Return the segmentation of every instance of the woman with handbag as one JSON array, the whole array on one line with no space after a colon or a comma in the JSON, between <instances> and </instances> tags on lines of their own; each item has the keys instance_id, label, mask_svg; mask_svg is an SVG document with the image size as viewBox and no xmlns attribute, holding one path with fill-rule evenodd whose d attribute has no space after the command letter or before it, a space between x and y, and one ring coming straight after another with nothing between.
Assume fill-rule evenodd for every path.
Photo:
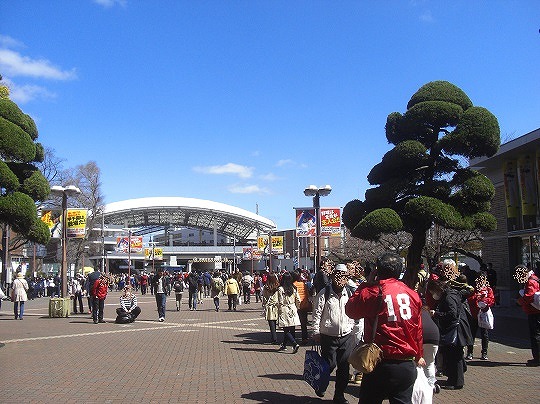
<instances>
[{"instance_id":1,"label":"woman with handbag","mask_svg":"<svg viewBox=\"0 0 540 404\"><path fill-rule=\"evenodd\" d=\"M451 390L463 389L464 384L464 370L466 366L464 358L464 347L470 345L472 338L466 309L468 293L468 289L463 287L463 283L455 281L458 274L457 268L453 260L444 260L443 265L444 274L440 279L428 284L428 290L438 303L435 309L430 312L440 331L440 351L443 361L445 374L448 378L446 384L440 388Z\"/></svg>"},{"instance_id":2,"label":"woman with handbag","mask_svg":"<svg viewBox=\"0 0 540 404\"><path fill-rule=\"evenodd\" d=\"M16 278L12 284L12 294L11 299L14 304L14 318L16 319L23 320L25 302L27 301L27 295L28 285L26 281L22 272L18 272Z\"/></svg>"},{"instance_id":3,"label":"woman with handbag","mask_svg":"<svg viewBox=\"0 0 540 404\"><path fill-rule=\"evenodd\" d=\"M279 350L287 350L287 342L290 342L293 347L293 353L297 353L299 346L295 338L295 327L300 325L300 321L297 310L300 304L300 299L298 292L293 284L293 279L290 272L286 272L282 275L281 284L277 291L278 307L278 324L283 330L284 334L282 343Z\"/></svg>"},{"instance_id":4,"label":"woman with handbag","mask_svg":"<svg viewBox=\"0 0 540 404\"><path fill-rule=\"evenodd\" d=\"M487 312L495 303L495 297L492 289L489 285L486 272L481 272L475 281L475 291L468 299L469 306L471 311L471 324L470 324L473 343L467 346L467 353L466 360L473 360L474 337L475 339L478 329L480 329L481 343L481 360L489 360L487 355L489 339L488 329L486 328L479 327L478 316L480 312Z\"/></svg>"},{"instance_id":5,"label":"woman with handbag","mask_svg":"<svg viewBox=\"0 0 540 404\"><path fill-rule=\"evenodd\" d=\"M278 316L278 306L277 291L279 287L279 281L276 275L272 273L268 275L266 284L263 289L263 301L265 318L268 322L271 338L271 344L277 344L277 334L276 332Z\"/></svg>"}]
</instances>

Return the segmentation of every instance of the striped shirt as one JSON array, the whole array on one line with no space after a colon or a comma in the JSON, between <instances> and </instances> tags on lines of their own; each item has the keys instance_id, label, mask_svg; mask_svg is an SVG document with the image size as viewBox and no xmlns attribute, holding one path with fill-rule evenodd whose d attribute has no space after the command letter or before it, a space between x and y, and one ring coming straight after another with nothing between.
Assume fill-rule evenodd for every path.
<instances>
[{"instance_id":1,"label":"striped shirt","mask_svg":"<svg viewBox=\"0 0 540 404\"><path fill-rule=\"evenodd\" d=\"M123 296L125 295L120 296L120 304L121 308L125 310L126 312L133 308L137 306L137 299L135 295L131 294Z\"/></svg>"}]
</instances>

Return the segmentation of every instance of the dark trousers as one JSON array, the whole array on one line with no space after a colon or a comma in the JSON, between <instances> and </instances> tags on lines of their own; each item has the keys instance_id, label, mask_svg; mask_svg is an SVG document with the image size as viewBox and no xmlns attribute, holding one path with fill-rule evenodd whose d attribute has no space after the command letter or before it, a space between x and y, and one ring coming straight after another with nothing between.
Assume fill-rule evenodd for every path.
<instances>
[{"instance_id":1,"label":"dark trousers","mask_svg":"<svg viewBox=\"0 0 540 404\"><path fill-rule=\"evenodd\" d=\"M99 321L103 321L104 309L104 300L106 299L98 299L97 297L93 297L92 312L93 321L95 322Z\"/></svg>"},{"instance_id":2,"label":"dark trousers","mask_svg":"<svg viewBox=\"0 0 540 404\"><path fill-rule=\"evenodd\" d=\"M164 293L155 293L156 305L157 305L158 317L161 318L165 318L166 302L166 294Z\"/></svg>"},{"instance_id":3,"label":"dark trousers","mask_svg":"<svg viewBox=\"0 0 540 404\"><path fill-rule=\"evenodd\" d=\"M272 343L276 343L277 341L277 331L276 333L277 320L268 320L268 324L270 329L271 337L271 341Z\"/></svg>"},{"instance_id":4,"label":"dark trousers","mask_svg":"<svg viewBox=\"0 0 540 404\"><path fill-rule=\"evenodd\" d=\"M141 311L140 307L137 306L130 312L131 320L129 321L133 322L138 316L141 312ZM122 307L116 309L116 313L120 316L127 313Z\"/></svg>"},{"instance_id":5,"label":"dark trousers","mask_svg":"<svg viewBox=\"0 0 540 404\"><path fill-rule=\"evenodd\" d=\"M82 292L76 292L73 299L73 311L76 315L78 313L77 308L77 302L81 313L83 313L83 309Z\"/></svg>"},{"instance_id":6,"label":"dark trousers","mask_svg":"<svg viewBox=\"0 0 540 404\"><path fill-rule=\"evenodd\" d=\"M376 367L372 373L363 375L359 396L359 402L363 404L380 404L387 398L391 404L410 404L412 399L413 386L417 376L416 365L412 360L405 361L383 360Z\"/></svg>"},{"instance_id":7,"label":"dark trousers","mask_svg":"<svg viewBox=\"0 0 540 404\"><path fill-rule=\"evenodd\" d=\"M480 330L481 344L481 353L487 355L489 339L489 334L487 329L479 327L477 319L473 318L470 322L471 333L473 338L473 345L469 345L467 348L467 353L472 355L473 351L474 339L476 336L478 329Z\"/></svg>"},{"instance_id":8,"label":"dark trousers","mask_svg":"<svg viewBox=\"0 0 540 404\"><path fill-rule=\"evenodd\" d=\"M300 321L301 331L301 336L302 342L306 342L308 338L308 311L299 309L298 312L299 317Z\"/></svg>"},{"instance_id":9,"label":"dark trousers","mask_svg":"<svg viewBox=\"0 0 540 404\"><path fill-rule=\"evenodd\" d=\"M141 283L141 294L144 295L147 293L147 285L142 285Z\"/></svg>"},{"instance_id":10,"label":"dark trousers","mask_svg":"<svg viewBox=\"0 0 540 404\"><path fill-rule=\"evenodd\" d=\"M463 347L459 346L443 346L445 347L440 347L443 358L445 373L448 376L447 385L456 386L460 387L464 385L464 377L465 361L463 355Z\"/></svg>"},{"instance_id":11,"label":"dark trousers","mask_svg":"<svg viewBox=\"0 0 540 404\"><path fill-rule=\"evenodd\" d=\"M213 299L216 310L220 309L219 308L220 302L219 296L215 296Z\"/></svg>"},{"instance_id":12,"label":"dark trousers","mask_svg":"<svg viewBox=\"0 0 540 404\"><path fill-rule=\"evenodd\" d=\"M536 361L540 361L540 314L529 314L528 317L529 333L531 344L531 348L533 359Z\"/></svg>"},{"instance_id":13,"label":"dark trousers","mask_svg":"<svg viewBox=\"0 0 540 404\"><path fill-rule=\"evenodd\" d=\"M230 310L232 309L236 311L236 307L237 301L238 296L235 294L229 294L228 297L228 310Z\"/></svg>"},{"instance_id":14,"label":"dark trousers","mask_svg":"<svg viewBox=\"0 0 540 404\"><path fill-rule=\"evenodd\" d=\"M289 341L292 347L296 346L297 344L295 337L295 326L291 326L289 327L283 327L283 333L284 331L283 337L282 346L286 346Z\"/></svg>"},{"instance_id":15,"label":"dark trousers","mask_svg":"<svg viewBox=\"0 0 540 404\"><path fill-rule=\"evenodd\" d=\"M348 359L353 347L353 340L352 333L350 333L341 337L334 337L323 334L320 334L321 339L320 343L321 347L321 356L327 360L329 364L331 373L337 366L336 375L336 381L334 397L338 399L344 397L344 393L349 380L349 364ZM365 401L365 403L370 403L369 401Z\"/></svg>"}]
</instances>

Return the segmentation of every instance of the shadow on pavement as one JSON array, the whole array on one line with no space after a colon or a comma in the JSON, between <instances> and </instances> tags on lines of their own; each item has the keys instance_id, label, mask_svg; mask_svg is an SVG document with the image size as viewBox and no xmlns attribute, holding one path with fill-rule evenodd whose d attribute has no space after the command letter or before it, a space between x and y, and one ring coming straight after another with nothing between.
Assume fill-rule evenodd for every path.
<instances>
[{"instance_id":1,"label":"shadow on pavement","mask_svg":"<svg viewBox=\"0 0 540 404\"><path fill-rule=\"evenodd\" d=\"M240 395L244 399L253 401L257 403L292 403L290 402L306 404L311 403L320 403L324 401L322 399L305 396L297 396L290 394L286 394L273 391L260 391L256 392L253 392Z\"/></svg>"},{"instance_id":2,"label":"shadow on pavement","mask_svg":"<svg viewBox=\"0 0 540 404\"><path fill-rule=\"evenodd\" d=\"M301 374L279 373L281 374L271 374L259 375L258 377L264 378L268 378L274 380L304 380L302 374ZM310 387L307 385L306 383L306 387ZM331 376L331 380L333 379Z\"/></svg>"},{"instance_id":3,"label":"shadow on pavement","mask_svg":"<svg viewBox=\"0 0 540 404\"><path fill-rule=\"evenodd\" d=\"M467 361L467 366L478 367L492 368L497 367L525 367L524 363L508 362L504 362L482 361L476 361L472 360L474 361Z\"/></svg>"}]
</instances>

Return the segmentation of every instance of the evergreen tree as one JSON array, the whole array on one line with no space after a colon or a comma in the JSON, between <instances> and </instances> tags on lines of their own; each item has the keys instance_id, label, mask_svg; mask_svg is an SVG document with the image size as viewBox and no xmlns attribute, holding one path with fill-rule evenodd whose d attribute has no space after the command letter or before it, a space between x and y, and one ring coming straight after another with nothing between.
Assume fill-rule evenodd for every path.
<instances>
[{"instance_id":1,"label":"evergreen tree","mask_svg":"<svg viewBox=\"0 0 540 404\"><path fill-rule=\"evenodd\" d=\"M377 240L382 234L393 233L403 230L411 234L412 238L407 257L408 279L412 280L421 263L421 254L426 242L426 232L435 223L448 229L463 230L479 229L487 231L494 230L496 226L495 218L489 213L491 200L494 195L494 186L488 178L469 167L467 159L495 155L500 145L500 131L497 118L485 108L474 106L470 99L461 89L446 81L436 81L423 85L410 99L405 113L394 112L388 116L386 124L386 138L395 147L384 155L381 162L372 168L367 178L372 187L366 191L364 200L351 200L343 209L343 222L354 237L369 240Z\"/></svg>"}]
</instances>

